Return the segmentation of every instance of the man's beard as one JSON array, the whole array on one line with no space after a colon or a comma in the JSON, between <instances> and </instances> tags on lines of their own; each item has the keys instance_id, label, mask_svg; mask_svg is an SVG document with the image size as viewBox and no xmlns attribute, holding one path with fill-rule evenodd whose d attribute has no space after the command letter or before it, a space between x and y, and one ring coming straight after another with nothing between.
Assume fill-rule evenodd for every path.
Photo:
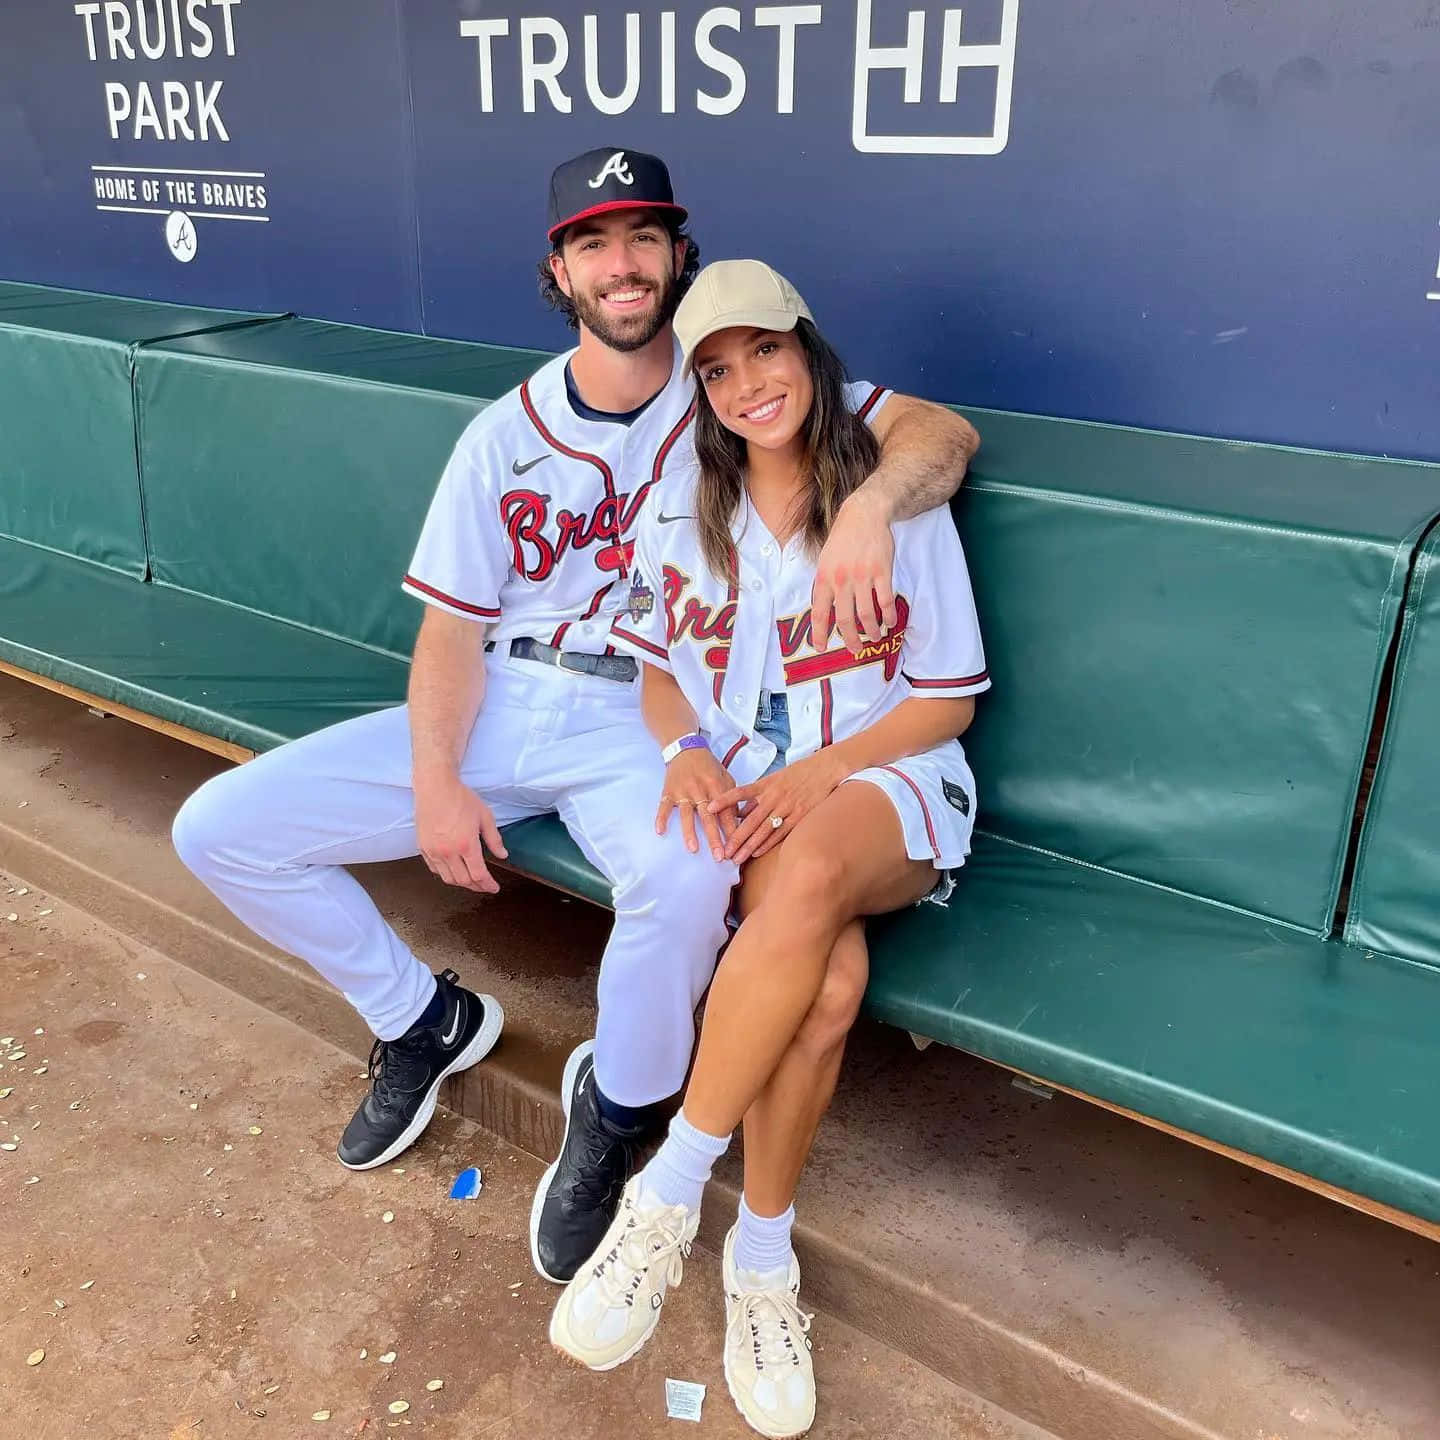
<instances>
[{"instance_id":1,"label":"man's beard","mask_svg":"<svg viewBox=\"0 0 1440 1440\"><path fill-rule=\"evenodd\" d=\"M674 276L667 276L657 283L637 275L606 287L611 292L639 288L655 293L657 298L654 307L646 314L632 317L614 316L605 311L599 294L589 295L578 291L571 297L579 320L607 347L622 353L638 351L648 345L671 320L678 302L677 283Z\"/></svg>"}]
</instances>

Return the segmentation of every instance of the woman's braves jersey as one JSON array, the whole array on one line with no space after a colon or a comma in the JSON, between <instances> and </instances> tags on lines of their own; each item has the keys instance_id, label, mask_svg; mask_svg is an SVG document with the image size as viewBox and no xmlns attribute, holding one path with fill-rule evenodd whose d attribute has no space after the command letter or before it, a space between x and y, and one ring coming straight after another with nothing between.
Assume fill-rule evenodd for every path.
<instances>
[{"instance_id":1,"label":"woman's braves jersey","mask_svg":"<svg viewBox=\"0 0 1440 1440\"><path fill-rule=\"evenodd\" d=\"M574 350L547 363L527 381L478 414L458 440L434 496L403 588L415 597L457 615L489 622L494 641L528 637L570 652L603 653L609 649L611 620L626 602L636 521L662 477L687 473L695 466L691 426L695 396L693 380L682 377L678 343L670 380L630 426L577 416L566 395L565 368ZM878 406L881 391L858 382L846 388L853 409L868 415Z\"/></svg>"},{"instance_id":2,"label":"woman's braves jersey","mask_svg":"<svg viewBox=\"0 0 1440 1440\"><path fill-rule=\"evenodd\" d=\"M693 518L696 471L692 469L665 480L641 520L624 605L611 630L615 645L673 674L717 756L741 785L761 776L776 757L775 746L756 730L756 713L769 652L778 649L785 676L792 738L785 762L793 763L874 724L909 697L960 697L985 691L990 684L965 556L947 506L894 525L897 626L890 635L852 655L835 632L823 653L812 644L810 606L816 564L801 537L779 546L745 496L731 528L739 574L731 585L714 577L702 555ZM930 751L853 777L876 781L897 801L910 855L948 869L964 861L974 820L974 783L960 743L950 740Z\"/></svg>"}]
</instances>

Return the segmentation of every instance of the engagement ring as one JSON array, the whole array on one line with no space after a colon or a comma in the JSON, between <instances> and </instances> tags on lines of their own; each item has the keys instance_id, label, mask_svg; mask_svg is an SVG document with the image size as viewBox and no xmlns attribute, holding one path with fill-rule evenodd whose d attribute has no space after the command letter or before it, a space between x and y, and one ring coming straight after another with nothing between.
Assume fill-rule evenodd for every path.
<instances>
[{"instance_id":1,"label":"engagement ring","mask_svg":"<svg viewBox=\"0 0 1440 1440\"><path fill-rule=\"evenodd\" d=\"M770 816L769 823L773 831L783 827L785 822L783 818L779 816Z\"/></svg>"}]
</instances>

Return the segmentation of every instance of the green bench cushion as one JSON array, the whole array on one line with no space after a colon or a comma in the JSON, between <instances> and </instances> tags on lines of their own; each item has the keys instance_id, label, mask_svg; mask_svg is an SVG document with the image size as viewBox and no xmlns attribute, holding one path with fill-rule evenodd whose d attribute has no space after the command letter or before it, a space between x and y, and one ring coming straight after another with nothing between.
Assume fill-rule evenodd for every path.
<instances>
[{"instance_id":1,"label":"green bench cushion","mask_svg":"<svg viewBox=\"0 0 1440 1440\"><path fill-rule=\"evenodd\" d=\"M399 590L433 492L456 439L476 412L531 374L548 356L537 352L467 344L288 318L270 325L150 347L137 358L137 401L152 568L155 581L234 603L408 658L422 608Z\"/></svg>"},{"instance_id":2,"label":"green bench cushion","mask_svg":"<svg viewBox=\"0 0 1440 1440\"><path fill-rule=\"evenodd\" d=\"M404 700L408 665L360 646L349 645L221 603L158 588L100 566L0 538L0 660L247 748L262 750L314 729Z\"/></svg>"},{"instance_id":3,"label":"green bench cushion","mask_svg":"<svg viewBox=\"0 0 1440 1440\"><path fill-rule=\"evenodd\" d=\"M139 576L145 573L146 555L131 394L131 362L134 347L154 339L254 319L233 313L0 282L0 491L0 534L24 539Z\"/></svg>"},{"instance_id":4,"label":"green bench cushion","mask_svg":"<svg viewBox=\"0 0 1440 1440\"><path fill-rule=\"evenodd\" d=\"M1431 534L1418 557L1410 591L1382 751L1363 829L1347 919L1347 936L1354 944L1440 966L1440 732L1440 533Z\"/></svg>"},{"instance_id":5,"label":"green bench cushion","mask_svg":"<svg viewBox=\"0 0 1440 1440\"><path fill-rule=\"evenodd\" d=\"M1435 1016L1440 1006L1440 976L1428 968L1366 952L982 836L947 909L922 905L871 925L872 971L866 1007L877 1018L1101 1099L1440 1223L1440 1128L1435 1119Z\"/></svg>"},{"instance_id":6,"label":"green bench cushion","mask_svg":"<svg viewBox=\"0 0 1440 1440\"><path fill-rule=\"evenodd\" d=\"M1138 431L1073 421L969 410L983 443L957 507L995 685L981 701L967 747L978 782L981 826L1011 839L1325 933L1331 925L1378 689L1415 539L1440 504L1440 468Z\"/></svg>"}]
</instances>

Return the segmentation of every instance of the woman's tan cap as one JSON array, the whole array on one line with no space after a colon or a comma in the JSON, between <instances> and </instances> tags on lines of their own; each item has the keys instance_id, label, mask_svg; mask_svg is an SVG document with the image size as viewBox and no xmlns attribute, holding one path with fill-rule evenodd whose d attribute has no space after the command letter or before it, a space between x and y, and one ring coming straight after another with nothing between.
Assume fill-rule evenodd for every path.
<instances>
[{"instance_id":1,"label":"woman's tan cap","mask_svg":"<svg viewBox=\"0 0 1440 1440\"><path fill-rule=\"evenodd\" d=\"M674 330L682 349L682 373L689 374L696 349L704 339L724 329L740 327L782 332L794 329L800 317L814 323L810 309L789 281L769 266L755 259L717 261L702 269L675 313Z\"/></svg>"}]
</instances>

